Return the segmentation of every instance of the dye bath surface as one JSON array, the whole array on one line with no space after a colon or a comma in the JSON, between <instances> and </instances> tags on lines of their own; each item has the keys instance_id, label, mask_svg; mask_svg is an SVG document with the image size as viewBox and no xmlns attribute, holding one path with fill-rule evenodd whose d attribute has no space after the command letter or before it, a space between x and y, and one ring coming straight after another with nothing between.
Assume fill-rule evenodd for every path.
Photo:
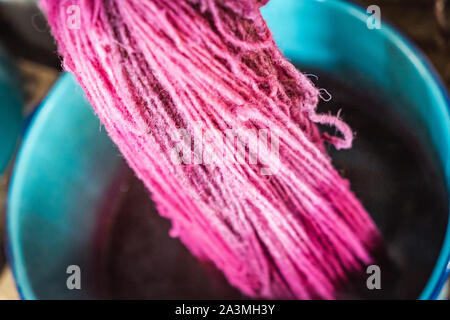
<instances>
[{"instance_id":1,"label":"dye bath surface","mask_svg":"<svg viewBox=\"0 0 450 320\"><path fill-rule=\"evenodd\" d=\"M107 298L120 299L239 299L243 297L241 293L229 285L224 277L215 267L210 264L203 263L195 258L191 254L178 239L174 239L169 236L170 222L159 216L153 202L150 200L149 193L141 181L136 178L130 170L129 174L130 178L121 185L123 200L119 209L113 214L107 241L100 256L103 261L100 273L102 277L102 295Z\"/></svg>"},{"instance_id":2,"label":"dye bath surface","mask_svg":"<svg viewBox=\"0 0 450 320\"><path fill-rule=\"evenodd\" d=\"M415 299L420 295L434 267L444 236L448 213L447 194L442 174L433 161L432 153L429 153L409 124L391 112L390 104L359 82L357 86L349 82L337 81L316 71L301 69L306 73L312 73L320 77L315 82L318 87L326 88L333 98L330 102L320 101L319 112L331 112L335 115L340 108L342 117L356 133L353 149L337 151L330 147L329 151L335 165L343 176L350 180L352 188L379 227L385 240L390 262L380 261L381 275L381 290L368 290L366 286L367 273L356 276L353 282L342 288L339 298L382 298ZM106 296L112 298L169 299L233 299L245 298L228 284L224 278L213 266L197 261L177 239L170 238L168 234L170 225L168 221L159 217L147 191L140 181L133 177L122 186L123 199L120 206L113 215L102 253L102 286Z\"/></svg>"},{"instance_id":3,"label":"dye bath surface","mask_svg":"<svg viewBox=\"0 0 450 320\"><path fill-rule=\"evenodd\" d=\"M332 146L328 148L334 165L342 175L351 181L351 187L368 211L383 234L390 262L378 261L381 271L381 290L368 290L365 281L369 275L363 274L354 287L350 287L342 293L342 297L360 298L411 299L418 298L431 274L438 257L445 234L448 217L448 197L443 172L439 167L433 151L428 147L426 133L415 129L418 120L405 114L400 115L392 110L406 110L406 102L394 101L384 98L382 94L367 85L363 77L348 77L346 81L334 79L314 70L304 72L318 75L318 80L313 80L318 87L327 89L333 98L328 102L320 101L318 112L331 112L335 114L340 110L344 121L349 124L356 134L352 149L336 151ZM336 134L333 129L331 133Z\"/></svg>"}]
</instances>

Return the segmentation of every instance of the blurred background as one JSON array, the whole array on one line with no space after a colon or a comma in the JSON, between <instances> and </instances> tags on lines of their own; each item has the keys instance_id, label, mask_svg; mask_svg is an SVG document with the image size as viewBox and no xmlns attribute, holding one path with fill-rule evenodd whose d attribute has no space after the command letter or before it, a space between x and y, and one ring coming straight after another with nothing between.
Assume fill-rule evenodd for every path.
<instances>
[{"instance_id":1,"label":"blurred background","mask_svg":"<svg viewBox=\"0 0 450 320\"><path fill-rule=\"evenodd\" d=\"M16 62L20 70L21 80L26 97L26 115L30 116L56 79L61 71L60 62L55 46L44 17L33 1L17 0L0 0L0 44L12 57ZM426 55L437 70L449 90L450 87L450 0L385 0L381 1L369 0L354 0L353 2L363 7L371 5L378 5L381 10L381 19L396 27L414 42ZM3 241L1 239L0 261L0 299L17 299L18 295L15 288L11 273L6 261ZM6 190L11 171L11 164L0 181L0 238L4 240L5 196Z\"/></svg>"}]
</instances>

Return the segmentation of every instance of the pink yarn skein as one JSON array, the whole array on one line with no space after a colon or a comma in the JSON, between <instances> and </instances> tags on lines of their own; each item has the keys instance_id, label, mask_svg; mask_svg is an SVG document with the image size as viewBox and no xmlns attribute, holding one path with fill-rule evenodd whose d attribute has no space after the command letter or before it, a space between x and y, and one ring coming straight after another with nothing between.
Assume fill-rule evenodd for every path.
<instances>
[{"instance_id":1,"label":"pink yarn skein","mask_svg":"<svg viewBox=\"0 0 450 320\"><path fill-rule=\"evenodd\" d=\"M338 175L324 149L324 142L334 144L337 149L351 147L353 137L351 129L337 117L315 113L319 92L308 79L286 60L276 45L258 9L268 0L41 0L64 61L65 69L74 73L109 134L137 175L149 189L161 215L172 221L171 235L179 238L198 258L213 262L225 275L230 283L250 297L299 299L320 298L334 298L338 287L354 272L358 272L373 260L370 252L380 240L379 232L370 217L350 189L349 182ZM260 144L258 151L264 155L264 163L253 160L250 147L244 145L236 155L236 147L248 138L248 143L273 143L265 152ZM255 135L227 137L224 133L233 129L242 129L246 132L268 132L264 139L256 141ZM321 134L316 123L335 126L341 133L342 138ZM203 134L203 145L179 134L181 128L191 137ZM217 160L206 163L204 157Z\"/></svg>"}]
</instances>

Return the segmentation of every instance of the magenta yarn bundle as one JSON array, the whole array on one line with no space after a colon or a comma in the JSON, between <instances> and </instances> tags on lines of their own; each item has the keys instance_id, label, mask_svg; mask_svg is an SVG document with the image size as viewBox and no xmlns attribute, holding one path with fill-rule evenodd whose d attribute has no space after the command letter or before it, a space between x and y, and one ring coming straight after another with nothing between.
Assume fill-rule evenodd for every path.
<instances>
[{"instance_id":1,"label":"magenta yarn bundle","mask_svg":"<svg viewBox=\"0 0 450 320\"><path fill-rule=\"evenodd\" d=\"M161 215L172 221L171 235L179 238L198 258L213 262L225 275L230 282L248 296L264 298L334 298L338 287L352 274L372 262L371 251L380 239L376 226L350 189L349 182L338 175L324 149L324 143L332 143L337 148L350 148L353 138L351 129L337 117L315 113L319 92L308 79L283 57L259 12L265 0L41 0L64 60L65 69L75 74L107 131L139 178L147 185ZM258 141L268 149L258 147L262 161L254 161L252 149L244 143L257 143L254 135L249 133L259 132ZM342 138L320 133L317 123L336 126ZM232 129L246 134L226 135ZM198 135L204 139L199 148Z\"/></svg>"}]
</instances>

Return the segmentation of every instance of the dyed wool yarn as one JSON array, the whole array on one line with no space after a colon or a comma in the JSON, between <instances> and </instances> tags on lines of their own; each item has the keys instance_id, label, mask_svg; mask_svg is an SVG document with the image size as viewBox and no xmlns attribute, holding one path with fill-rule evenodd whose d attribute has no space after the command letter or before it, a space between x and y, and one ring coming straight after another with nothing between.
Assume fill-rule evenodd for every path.
<instances>
[{"instance_id":1,"label":"dyed wool yarn","mask_svg":"<svg viewBox=\"0 0 450 320\"><path fill-rule=\"evenodd\" d=\"M353 137L351 129L337 117L315 112L320 93L308 79L283 57L259 11L266 0L40 0L62 53L64 68L75 74L107 131L137 175L149 189L161 215L172 221L171 235L179 238L198 258L213 262L225 275L230 282L248 296L264 298L334 298L338 287L353 273L372 261L371 251L380 238L377 228L351 190L348 181L339 176L324 149L324 143L332 143L337 148L350 148ZM333 125L340 131L342 138L320 133L316 124ZM260 133L228 135L229 130ZM204 137L199 147L197 136Z\"/></svg>"}]
</instances>

